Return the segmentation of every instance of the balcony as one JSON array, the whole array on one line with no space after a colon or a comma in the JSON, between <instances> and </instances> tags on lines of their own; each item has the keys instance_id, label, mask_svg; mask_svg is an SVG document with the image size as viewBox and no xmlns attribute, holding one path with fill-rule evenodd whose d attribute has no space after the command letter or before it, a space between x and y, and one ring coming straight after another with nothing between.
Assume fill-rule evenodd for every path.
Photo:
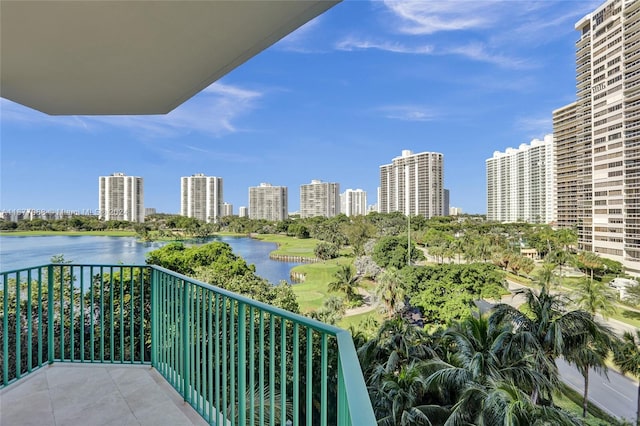
<instances>
[{"instance_id":1,"label":"balcony","mask_svg":"<svg viewBox=\"0 0 640 426\"><path fill-rule=\"evenodd\" d=\"M156 266L50 264L42 266L0 273L2 341L2 383L3 416L21 415L20 424L46 424L42 411L53 413L57 421L71 410L75 412L64 424L167 424L372 425L376 422L350 334L346 331L221 289ZM34 397L48 395L52 411L47 411L47 403L34 404Z\"/></svg>"}]
</instances>

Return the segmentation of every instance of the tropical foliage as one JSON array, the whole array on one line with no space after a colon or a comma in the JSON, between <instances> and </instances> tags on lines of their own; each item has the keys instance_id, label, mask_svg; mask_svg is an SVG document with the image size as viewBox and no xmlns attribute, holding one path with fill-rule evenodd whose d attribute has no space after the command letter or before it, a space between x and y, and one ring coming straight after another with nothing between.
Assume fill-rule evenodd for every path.
<instances>
[{"instance_id":1,"label":"tropical foliage","mask_svg":"<svg viewBox=\"0 0 640 426\"><path fill-rule=\"evenodd\" d=\"M499 300L503 294L507 294L504 285L504 274L491 264L447 264L409 268L403 271L403 275L406 282L406 289L412 306L420 308L422 315L427 323L436 324L447 324L452 320L462 319L470 314L470 309L475 306L475 301L479 299L488 299Z\"/></svg>"},{"instance_id":2,"label":"tropical foliage","mask_svg":"<svg viewBox=\"0 0 640 426\"><path fill-rule=\"evenodd\" d=\"M556 405L554 399L562 390L555 363L560 356L574 361L587 352L601 330L588 313L581 311L564 312L559 300L543 292L538 295L531 294L532 313L529 318L502 305L488 315L470 315L430 334L398 317L385 321L373 338L360 343L358 353L379 425L582 425L580 418ZM606 356L609 345L601 345Z\"/></svg>"}]
</instances>

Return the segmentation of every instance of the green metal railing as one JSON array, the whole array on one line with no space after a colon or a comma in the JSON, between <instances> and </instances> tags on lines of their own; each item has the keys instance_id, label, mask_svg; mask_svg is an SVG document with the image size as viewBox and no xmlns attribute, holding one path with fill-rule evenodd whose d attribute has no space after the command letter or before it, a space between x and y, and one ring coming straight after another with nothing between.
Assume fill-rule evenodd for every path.
<instances>
[{"instance_id":1,"label":"green metal railing","mask_svg":"<svg viewBox=\"0 0 640 426\"><path fill-rule=\"evenodd\" d=\"M347 331L238 295L156 266L52 264L0 273L1 308L0 316L2 388L45 365L55 362L151 364L210 425L374 425L375 419L351 336Z\"/></svg>"}]
</instances>

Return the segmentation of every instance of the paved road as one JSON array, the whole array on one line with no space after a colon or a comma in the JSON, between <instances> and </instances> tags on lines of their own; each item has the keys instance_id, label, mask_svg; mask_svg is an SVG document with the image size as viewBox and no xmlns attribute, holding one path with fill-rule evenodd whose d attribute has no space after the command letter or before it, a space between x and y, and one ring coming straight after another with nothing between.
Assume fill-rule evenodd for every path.
<instances>
[{"instance_id":1,"label":"paved road","mask_svg":"<svg viewBox=\"0 0 640 426\"><path fill-rule=\"evenodd\" d=\"M634 381L610 369L608 373L608 378L591 370L590 374L589 393L589 400L611 415L633 422L636 416L636 406L638 386ZM584 380L581 374L572 366L567 363L563 360L557 360L557 363L561 378L566 383L582 394L584 390Z\"/></svg>"},{"instance_id":2,"label":"paved road","mask_svg":"<svg viewBox=\"0 0 640 426\"><path fill-rule=\"evenodd\" d=\"M589 400L610 414L617 417L632 421L636 418L638 383L610 369L608 373L608 378L593 371L590 373ZM582 394L584 389L584 379L577 369L564 361L559 359L557 363L561 379L566 383ZM635 332L636 328L630 325L611 319L606 320L599 319L618 334L628 331ZM502 297L502 302L517 307L524 303L524 298L520 295ZM510 292L526 287L512 281L508 281ZM482 310L489 308L491 303L484 301L480 304Z\"/></svg>"}]
</instances>

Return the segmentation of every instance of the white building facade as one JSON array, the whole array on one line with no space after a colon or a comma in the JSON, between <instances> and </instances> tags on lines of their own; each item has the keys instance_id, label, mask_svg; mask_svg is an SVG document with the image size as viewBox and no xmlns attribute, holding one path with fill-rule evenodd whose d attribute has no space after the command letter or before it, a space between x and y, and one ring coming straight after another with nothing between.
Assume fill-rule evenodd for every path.
<instances>
[{"instance_id":1,"label":"white building facade","mask_svg":"<svg viewBox=\"0 0 640 426\"><path fill-rule=\"evenodd\" d=\"M258 187L249 187L249 200L248 217L251 219L262 219L270 221L282 221L288 218L288 189L284 186L273 186L268 183L261 183Z\"/></svg>"},{"instance_id":2,"label":"white building facade","mask_svg":"<svg viewBox=\"0 0 640 426\"><path fill-rule=\"evenodd\" d=\"M382 213L401 212L406 215L415 216L423 216L427 218L443 215L445 210L444 181L444 157L442 153L424 152L415 154L409 150L403 150L401 156L393 159L391 164L380 166L380 183L378 199L378 210Z\"/></svg>"},{"instance_id":3,"label":"white building facade","mask_svg":"<svg viewBox=\"0 0 640 426\"><path fill-rule=\"evenodd\" d=\"M306 218L319 216L328 217L333 217L340 213L340 188L338 183L330 183L319 180L313 180L310 184L301 185L300 190L300 218Z\"/></svg>"},{"instance_id":4,"label":"white building facade","mask_svg":"<svg viewBox=\"0 0 640 426\"><path fill-rule=\"evenodd\" d=\"M555 194L555 169L553 135L546 135L543 140L535 139L529 144L521 144L517 149L509 148L504 152L495 152L492 158L486 160L487 190L487 221L512 222L523 221L533 223L552 223L556 221Z\"/></svg>"},{"instance_id":5,"label":"white building facade","mask_svg":"<svg viewBox=\"0 0 640 426\"><path fill-rule=\"evenodd\" d=\"M181 216L192 217L208 223L217 221L223 214L223 179L220 177L206 176L203 174L197 174L187 177L181 177Z\"/></svg>"},{"instance_id":6,"label":"white building facade","mask_svg":"<svg viewBox=\"0 0 640 426\"><path fill-rule=\"evenodd\" d=\"M115 173L109 176L99 176L99 218L106 221L113 220L118 220L136 222L144 222L145 209L144 208L144 190L142 177L127 176L123 173Z\"/></svg>"},{"instance_id":7,"label":"white building facade","mask_svg":"<svg viewBox=\"0 0 640 426\"><path fill-rule=\"evenodd\" d=\"M348 189L340 195L341 203L341 208L340 212L348 216L363 215L367 215L367 193L361 189Z\"/></svg>"}]
</instances>

